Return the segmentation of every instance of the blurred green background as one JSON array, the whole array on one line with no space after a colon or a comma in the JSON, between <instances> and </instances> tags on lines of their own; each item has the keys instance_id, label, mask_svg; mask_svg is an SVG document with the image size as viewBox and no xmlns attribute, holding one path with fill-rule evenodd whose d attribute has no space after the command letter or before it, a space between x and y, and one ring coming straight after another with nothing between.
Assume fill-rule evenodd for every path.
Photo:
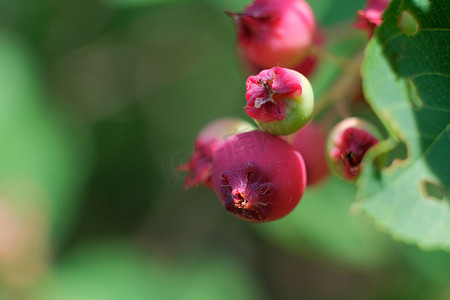
<instances>
[{"instance_id":1,"label":"blurred green background","mask_svg":"<svg viewBox=\"0 0 450 300\"><path fill-rule=\"evenodd\" d=\"M381 233L352 205L355 191L352 185L333 178L307 191L298 207L286 218L269 224L248 224L227 214L212 191L201 188L183 191L183 176L176 167L187 161L197 132L212 119L229 116L247 118L243 109L245 75L240 69L235 52L235 34L232 22L224 15L223 10L241 11L248 1L240 0L0 0L0 299L70 300L137 299L450 299L450 256L443 252L423 252L416 247L402 244ZM364 47L366 36L350 28L357 11L365 5L363 0L315 0L310 3L327 37L327 47L340 54L350 56ZM311 80L318 96L339 73L336 67L323 62ZM370 115L366 108L358 113Z\"/></svg>"}]
</instances>

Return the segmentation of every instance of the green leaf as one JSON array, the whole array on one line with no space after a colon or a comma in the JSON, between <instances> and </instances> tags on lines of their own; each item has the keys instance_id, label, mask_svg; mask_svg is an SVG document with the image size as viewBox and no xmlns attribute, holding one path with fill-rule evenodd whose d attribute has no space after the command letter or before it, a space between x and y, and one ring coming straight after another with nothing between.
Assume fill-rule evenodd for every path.
<instances>
[{"instance_id":1,"label":"green leaf","mask_svg":"<svg viewBox=\"0 0 450 300\"><path fill-rule=\"evenodd\" d=\"M450 54L448 44L450 37L450 4L445 1L396 1L392 2L383 17L383 23L366 49L366 57L362 67L363 84L364 94L373 109L391 135L391 139L382 143L367 155L366 165L359 179L357 197L363 210L384 230L392 234L395 238L406 242L418 244L421 248L439 248L450 250L450 210L449 206L450 166L449 154L450 150ZM379 170L372 164L367 164L380 152L392 149L403 142L407 149L407 159L395 161L390 167Z\"/></svg>"}]
</instances>

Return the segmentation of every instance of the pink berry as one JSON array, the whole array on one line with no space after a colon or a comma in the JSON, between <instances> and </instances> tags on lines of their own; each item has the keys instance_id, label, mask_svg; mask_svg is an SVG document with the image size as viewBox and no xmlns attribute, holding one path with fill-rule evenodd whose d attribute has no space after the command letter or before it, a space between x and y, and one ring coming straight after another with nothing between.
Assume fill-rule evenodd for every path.
<instances>
[{"instance_id":1,"label":"pink berry","mask_svg":"<svg viewBox=\"0 0 450 300\"><path fill-rule=\"evenodd\" d=\"M377 129L375 128L369 123L358 118L349 118L338 123L330 133L327 143L327 162L332 172L344 179L352 181L357 178L361 170L361 162L364 156L369 149L378 143L380 136Z\"/></svg>"},{"instance_id":2,"label":"pink berry","mask_svg":"<svg viewBox=\"0 0 450 300\"><path fill-rule=\"evenodd\" d=\"M358 18L354 26L359 29L362 29L367 31L370 37L373 35L374 29L382 24L382 15L388 6L391 0L368 0L364 10L358 10Z\"/></svg>"},{"instance_id":3,"label":"pink berry","mask_svg":"<svg viewBox=\"0 0 450 300\"><path fill-rule=\"evenodd\" d=\"M293 67L299 64L303 60L307 53L310 46L313 42L316 25L314 15L308 4L302 0L256 0L246 8L243 14L233 13L228 14L234 18L238 33L238 48L244 58L252 64L263 68L267 68L278 65L285 67Z\"/></svg>"},{"instance_id":4,"label":"pink berry","mask_svg":"<svg viewBox=\"0 0 450 300\"><path fill-rule=\"evenodd\" d=\"M317 56L313 53L308 53L301 61L290 68L302 74L306 77L311 76L316 69L318 62ZM267 68L252 63L248 61L241 55L239 55L239 60L244 69L247 74L256 74ZM316 32L313 40L313 44L318 47L323 46L324 42L324 33L320 30L316 30Z\"/></svg>"},{"instance_id":5,"label":"pink berry","mask_svg":"<svg viewBox=\"0 0 450 300\"><path fill-rule=\"evenodd\" d=\"M203 184L207 187L212 188L211 178L212 162L213 155L218 148L220 148L227 138L233 135L254 129L254 126L247 122L238 119L230 118L222 118L214 121L205 126L201 131L195 141L194 146L194 151L188 163L180 166L180 169L188 172L187 176L184 183L184 188L194 187Z\"/></svg>"},{"instance_id":6,"label":"pink berry","mask_svg":"<svg viewBox=\"0 0 450 300\"><path fill-rule=\"evenodd\" d=\"M230 212L239 218L251 222L263 222L276 220L283 217L293 210L298 203L303 193L306 183L306 172L304 163L301 155L282 139L268 133L260 131L251 131L234 136L224 143L214 156L212 179L214 189L223 206Z\"/></svg>"},{"instance_id":7,"label":"pink berry","mask_svg":"<svg viewBox=\"0 0 450 300\"><path fill-rule=\"evenodd\" d=\"M292 141L292 145L294 149L300 152L305 162L307 177L307 184L308 186L316 184L323 180L330 173L327 165L325 152L326 142L326 135L319 126L313 123L309 123L297 132L293 134Z\"/></svg>"},{"instance_id":8,"label":"pink berry","mask_svg":"<svg viewBox=\"0 0 450 300\"><path fill-rule=\"evenodd\" d=\"M308 77L312 75L316 68L318 62L318 58L314 53L310 53L301 61L295 66L292 67L292 69ZM323 47L325 40L324 34L322 30L318 28L315 33L313 40L313 44L317 47Z\"/></svg>"},{"instance_id":9,"label":"pink berry","mask_svg":"<svg viewBox=\"0 0 450 300\"><path fill-rule=\"evenodd\" d=\"M314 104L314 98L312 88L308 80L301 74L293 70L279 67L275 67L270 69L261 71L258 75L248 77L246 84L246 100L247 98L246 112L258 125L262 129L273 134L282 135L290 134L296 131L308 122L312 115Z\"/></svg>"}]
</instances>

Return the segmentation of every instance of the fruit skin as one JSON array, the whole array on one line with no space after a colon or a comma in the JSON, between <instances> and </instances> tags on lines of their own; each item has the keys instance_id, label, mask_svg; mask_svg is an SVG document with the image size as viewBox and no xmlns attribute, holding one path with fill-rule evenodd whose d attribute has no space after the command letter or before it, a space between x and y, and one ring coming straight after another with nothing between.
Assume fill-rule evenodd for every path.
<instances>
[{"instance_id":1,"label":"fruit skin","mask_svg":"<svg viewBox=\"0 0 450 300\"><path fill-rule=\"evenodd\" d=\"M309 5L304 0L256 0L246 8L243 13L228 13L234 20L236 25L238 36L238 50L244 59L252 64L264 68L268 68L278 65L285 67L293 67L299 64L305 57L314 38L316 27L315 17Z\"/></svg>"},{"instance_id":2,"label":"fruit skin","mask_svg":"<svg viewBox=\"0 0 450 300\"><path fill-rule=\"evenodd\" d=\"M202 184L209 188L212 188L211 178L212 160L215 151L222 146L226 139L235 134L244 132L254 130L254 126L247 122L236 118L223 118L212 121L201 130L196 139L194 145L194 150L190 158L189 162L180 166L179 169L188 172L184 184L184 188L187 189L191 187L195 187Z\"/></svg>"},{"instance_id":3,"label":"fruit skin","mask_svg":"<svg viewBox=\"0 0 450 300\"><path fill-rule=\"evenodd\" d=\"M391 0L368 0L366 5L363 10L358 10L358 16L357 20L354 25L354 27L359 29L366 30L369 35L369 39L373 35L375 28L380 26L382 23L382 15L388 6Z\"/></svg>"},{"instance_id":4,"label":"fruit skin","mask_svg":"<svg viewBox=\"0 0 450 300\"><path fill-rule=\"evenodd\" d=\"M377 129L369 123L356 117L345 119L336 125L330 133L327 139L327 162L329 167L332 172L343 179L350 181L356 180L361 170L361 162L364 156L369 149L377 144L381 136ZM380 165L384 161L384 157L379 157L376 162Z\"/></svg>"},{"instance_id":5,"label":"fruit skin","mask_svg":"<svg viewBox=\"0 0 450 300\"><path fill-rule=\"evenodd\" d=\"M314 106L314 97L312 88L307 78L295 71L290 69L278 67L275 67L270 69L261 71L258 75L248 77L246 84L246 112L257 124L261 129L276 135L288 135L298 130L309 121L312 115Z\"/></svg>"},{"instance_id":6,"label":"fruit skin","mask_svg":"<svg viewBox=\"0 0 450 300\"><path fill-rule=\"evenodd\" d=\"M311 76L315 71L318 64L318 57L312 52L308 52L306 56L298 63L290 68L302 74L306 77ZM243 56L241 52L238 53L238 58L241 66L247 75L248 76L252 74L256 74L267 68L252 63L246 60ZM325 37L323 32L319 27L316 31L313 41L313 45L317 47L322 47L325 42ZM286 67L285 65L281 67Z\"/></svg>"},{"instance_id":7,"label":"fruit skin","mask_svg":"<svg viewBox=\"0 0 450 300\"><path fill-rule=\"evenodd\" d=\"M228 140L216 152L213 159L212 183L215 191L223 206L238 218L251 222L264 222L276 220L285 216L295 208L303 194L306 184L306 169L301 155L286 142L280 138L271 134L256 130L234 136Z\"/></svg>"},{"instance_id":8,"label":"fruit skin","mask_svg":"<svg viewBox=\"0 0 450 300\"><path fill-rule=\"evenodd\" d=\"M326 178L330 172L327 164L325 151L326 145L326 135L322 129L316 124L310 122L297 132L293 134L291 138L293 147L301 154L305 162L307 177L307 185L310 186L318 184Z\"/></svg>"}]
</instances>

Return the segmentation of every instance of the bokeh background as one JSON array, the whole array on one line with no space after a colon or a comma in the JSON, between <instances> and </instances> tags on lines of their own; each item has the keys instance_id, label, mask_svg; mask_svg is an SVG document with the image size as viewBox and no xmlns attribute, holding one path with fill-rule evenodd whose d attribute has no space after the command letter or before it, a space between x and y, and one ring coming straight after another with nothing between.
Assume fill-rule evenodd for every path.
<instances>
[{"instance_id":1,"label":"bokeh background","mask_svg":"<svg viewBox=\"0 0 450 300\"><path fill-rule=\"evenodd\" d=\"M188 160L197 132L212 119L229 116L246 119L244 109L245 77L236 56L234 26L222 10L241 11L248 2L242 0L0 0L0 300L29 299L43 300L228 299L450 299L450 256L442 251L424 252L415 246L405 245L382 233L353 204L355 190L352 185L331 177L318 186L308 189L297 208L283 220L266 224L248 224L227 214L212 191L201 187L187 191L182 188L184 175L176 168ZM310 4L325 34L327 49L349 59L366 45L366 35L351 28L357 10L364 6L364 0L311 0ZM323 61L311 79L317 96L323 94L340 73L336 65ZM371 118L371 111L359 101L357 114Z\"/></svg>"}]
</instances>

